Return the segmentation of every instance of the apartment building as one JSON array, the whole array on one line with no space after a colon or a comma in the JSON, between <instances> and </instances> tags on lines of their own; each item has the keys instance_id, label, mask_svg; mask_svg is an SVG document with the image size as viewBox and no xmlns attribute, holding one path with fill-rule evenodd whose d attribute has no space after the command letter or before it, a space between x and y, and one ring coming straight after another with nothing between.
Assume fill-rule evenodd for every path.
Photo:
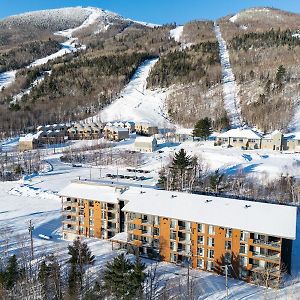
<instances>
[{"instance_id":1,"label":"apartment building","mask_svg":"<svg viewBox=\"0 0 300 300\"><path fill-rule=\"evenodd\" d=\"M159 133L158 127L147 122L139 122L141 123L136 123L135 126L136 133L143 136L151 136Z\"/></svg>"},{"instance_id":2,"label":"apartment building","mask_svg":"<svg viewBox=\"0 0 300 300\"><path fill-rule=\"evenodd\" d=\"M121 186L109 186L83 182L73 182L62 190L59 194L62 200L63 235L63 238L67 240L72 240L79 236L86 237L93 237L101 239L108 239L114 236L121 231L124 231L124 213L120 210L124 205L119 199L119 195L125 188Z\"/></svg>"},{"instance_id":3,"label":"apartment building","mask_svg":"<svg viewBox=\"0 0 300 300\"><path fill-rule=\"evenodd\" d=\"M191 267L222 274L225 264L229 264L232 276L249 282L260 283L267 272L269 278L268 285L276 287L279 282L283 268L289 273L291 269L291 262L292 242L296 237L296 226L297 208L288 206L184 193L158 190L147 188L120 186L107 186L89 182L74 182L59 193L62 197L64 221L63 228L63 236L67 239L72 239L78 236L105 238L110 238L122 232L126 235L126 239L121 242L135 248L142 254L151 257L159 257L165 261L180 264L190 264Z\"/></svg>"}]
</instances>

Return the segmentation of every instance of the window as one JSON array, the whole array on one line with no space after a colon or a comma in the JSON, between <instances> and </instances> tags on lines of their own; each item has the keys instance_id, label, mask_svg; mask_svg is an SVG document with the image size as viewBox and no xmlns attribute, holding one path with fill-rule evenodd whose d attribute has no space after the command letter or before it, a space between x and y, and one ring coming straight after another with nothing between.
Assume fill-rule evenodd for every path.
<instances>
[{"instance_id":1,"label":"window","mask_svg":"<svg viewBox=\"0 0 300 300\"><path fill-rule=\"evenodd\" d=\"M202 259L198 259L197 262L197 267L200 268L204 268L204 260Z\"/></svg>"},{"instance_id":2,"label":"window","mask_svg":"<svg viewBox=\"0 0 300 300\"><path fill-rule=\"evenodd\" d=\"M204 248L198 248L198 256L204 256Z\"/></svg>"},{"instance_id":3,"label":"window","mask_svg":"<svg viewBox=\"0 0 300 300\"><path fill-rule=\"evenodd\" d=\"M207 238L207 245L211 247L214 247L214 238L209 238L211 237Z\"/></svg>"},{"instance_id":4,"label":"window","mask_svg":"<svg viewBox=\"0 0 300 300\"><path fill-rule=\"evenodd\" d=\"M208 233L211 235L214 235L215 234L215 230L214 226L210 225L209 225L208 229Z\"/></svg>"},{"instance_id":5,"label":"window","mask_svg":"<svg viewBox=\"0 0 300 300\"><path fill-rule=\"evenodd\" d=\"M198 232L203 233L205 232L205 225L203 224L198 224Z\"/></svg>"},{"instance_id":6,"label":"window","mask_svg":"<svg viewBox=\"0 0 300 300\"><path fill-rule=\"evenodd\" d=\"M89 201L89 205L90 207L94 207L94 201Z\"/></svg>"},{"instance_id":7,"label":"window","mask_svg":"<svg viewBox=\"0 0 300 300\"><path fill-rule=\"evenodd\" d=\"M240 266L245 267L247 267L248 260L247 257L243 256L240 256Z\"/></svg>"},{"instance_id":8,"label":"window","mask_svg":"<svg viewBox=\"0 0 300 300\"><path fill-rule=\"evenodd\" d=\"M170 242L170 248L172 251L176 251L177 250L176 243L177 242Z\"/></svg>"},{"instance_id":9,"label":"window","mask_svg":"<svg viewBox=\"0 0 300 300\"><path fill-rule=\"evenodd\" d=\"M227 250L231 250L231 241L225 241L225 249Z\"/></svg>"},{"instance_id":10,"label":"window","mask_svg":"<svg viewBox=\"0 0 300 300\"><path fill-rule=\"evenodd\" d=\"M84 232L84 228L80 226L79 229L79 234L83 234Z\"/></svg>"},{"instance_id":11,"label":"window","mask_svg":"<svg viewBox=\"0 0 300 300\"><path fill-rule=\"evenodd\" d=\"M154 218L154 225L159 225L160 224L159 219L158 215L157 217L156 215Z\"/></svg>"},{"instance_id":12,"label":"window","mask_svg":"<svg viewBox=\"0 0 300 300\"><path fill-rule=\"evenodd\" d=\"M198 244L203 245L204 245L204 237L203 236L199 236L198 239Z\"/></svg>"},{"instance_id":13,"label":"window","mask_svg":"<svg viewBox=\"0 0 300 300\"><path fill-rule=\"evenodd\" d=\"M176 260L176 254L171 253L170 256L170 262L176 262L177 258Z\"/></svg>"},{"instance_id":14,"label":"window","mask_svg":"<svg viewBox=\"0 0 300 300\"><path fill-rule=\"evenodd\" d=\"M242 137L240 140L239 138L239 142L241 142L242 144L243 140Z\"/></svg>"},{"instance_id":15,"label":"window","mask_svg":"<svg viewBox=\"0 0 300 300\"><path fill-rule=\"evenodd\" d=\"M207 270L210 271L214 270L214 262L212 261L208 261L207 264Z\"/></svg>"},{"instance_id":16,"label":"window","mask_svg":"<svg viewBox=\"0 0 300 300\"><path fill-rule=\"evenodd\" d=\"M170 227L173 229L176 229L177 223L177 221L173 219L171 219Z\"/></svg>"},{"instance_id":17,"label":"window","mask_svg":"<svg viewBox=\"0 0 300 300\"><path fill-rule=\"evenodd\" d=\"M230 228L226 228L226 238L231 238L232 236L232 229Z\"/></svg>"},{"instance_id":18,"label":"window","mask_svg":"<svg viewBox=\"0 0 300 300\"><path fill-rule=\"evenodd\" d=\"M92 218L94 215L94 209L89 209L89 214Z\"/></svg>"},{"instance_id":19,"label":"window","mask_svg":"<svg viewBox=\"0 0 300 300\"><path fill-rule=\"evenodd\" d=\"M248 232L244 231L241 231L240 240L241 241L245 241L246 243L248 236Z\"/></svg>"},{"instance_id":20,"label":"window","mask_svg":"<svg viewBox=\"0 0 300 300\"><path fill-rule=\"evenodd\" d=\"M153 234L158 236L159 234L159 228L153 228Z\"/></svg>"},{"instance_id":21,"label":"window","mask_svg":"<svg viewBox=\"0 0 300 300\"><path fill-rule=\"evenodd\" d=\"M235 138L232 139L233 142L237 142L237 139Z\"/></svg>"},{"instance_id":22,"label":"window","mask_svg":"<svg viewBox=\"0 0 300 300\"><path fill-rule=\"evenodd\" d=\"M240 247L240 254L247 254L247 249L248 251L247 246L248 245L243 244L241 244Z\"/></svg>"},{"instance_id":23,"label":"window","mask_svg":"<svg viewBox=\"0 0 300 300\"><path fill-rule=\"evenodd\" d=\"M89 225L92 226L94 225L94 222L91 218L89 221Z\"/></svg>"},{"instance_id":24,"label":"window","mask_svg":"<svg viewBox=\"0 0 300 300\"><path fill-rule=\"evenodd\" d=\"M90 228L89 231L89 235L90 237L94 237L94 229Z\"/></svg>"},{"instance_id":25,"label":"window","mask_svg":"<svg viewBox=\"0 0 300 300\"><path fill-rule=\"evenodd\" d=\"M213 259L214 257L214 250L210 249L209 248L207 255L207 256L209 259Z\"/></svg>"},{"instance_id":26,"label":"window","mask_svg":"<svg viewBox=\"0 0 300 300\"><path fill-rule=\"evenodd\" d=\"M172 240L176 240L176 232L172 232L171 230L170 235L170 239Z\"/></svg>"}]
</instances>

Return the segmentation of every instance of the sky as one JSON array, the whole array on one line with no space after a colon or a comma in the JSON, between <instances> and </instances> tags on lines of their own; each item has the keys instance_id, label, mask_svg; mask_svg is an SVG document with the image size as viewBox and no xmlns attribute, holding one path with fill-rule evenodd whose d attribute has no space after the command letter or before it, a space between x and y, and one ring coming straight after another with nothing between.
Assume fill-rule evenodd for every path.
<instances>
[{"instance_id":1,"label":"sky","mask_svg":"<svg viewBox=\"0 0 300 300\"><path fill-rule=\"evenodd\" d=\"M109 10L117 13L121 15L132 19L160 24L171 23L183 24L190 20L201 19L216 19L222 16L235 13L242 9L257 6L266 6L278 8L294 12L300 13L300 0L85 0L40 0L36 1L28 0L0 0L0 19L7 16L24 12L43 9L56 8L72 6L93 6Z\"/></svg>"}]
</instances>

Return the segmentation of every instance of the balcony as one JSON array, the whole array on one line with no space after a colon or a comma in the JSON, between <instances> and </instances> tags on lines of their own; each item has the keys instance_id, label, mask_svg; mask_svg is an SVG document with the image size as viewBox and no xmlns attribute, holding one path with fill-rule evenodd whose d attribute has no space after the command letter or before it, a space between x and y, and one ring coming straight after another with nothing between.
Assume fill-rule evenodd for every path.
<instances>
[{"instance_id":1,"label":"balcony","mask_svg":"<svg viewBox=\"0 0 300 300\"><path fill-rule=\"evenodd\" d=\"M67 216L63 218L63 222L66 223L74 223L72 224L77 223L77 218L73 217L69 217Z\"/></svg>"},{"instance_id":2,"label":"balcony","mask_svg":"<svg viewBox=\"0 0 300 300\"><path fill-rule=\"evenodd\" d=\"M281 276L280 269L275 267L271 268L267 268L261 267L257 265L253 265L252 269L250 270L253 272L264 274L269 274L270 276L279 277Z\"/></svg>"},{"instance_id":3,"label":"balcony","mask_svg":"<svg viewBox=\"0 0 300 300\"><path fill-rule=\"evenodd\" d=\"M107 210L110 211L114 211L115 210L115 206L113 205L108 204L107 206Z\"/></svg>"},{"instance_id":4,"label":"balcony","mask_svg":"<svg viewBox=\"0 0 300 300\"><path fill-rule=\"evenodd\" d=\"M75 209L77 208L67 207L65 208L64 208L62 212L64 213L62 214L76 214L77 210Z\"/></svg>"},{"instance_id":5,"label":"balcony","mask_svg":"<svg viewBox=\"0 0 300 300\"><path fill-rule=\"evenodd\" d=\"M64 224L63 227L63 231L66 231L72 233L77 233L78 231L77 226L75 226L68 224Z\"/></svg>"},{"instance_id":6,"label":"balcony","mask_svg":"<svg viewBox=\"0 0 300 300\"><path fill-rule=\"evenodd\" d=\"M280 249L281 247L281 242L279 241L274 241L258 240L253 240L253 244L258 245L264 246L269 248L273 248Z\"/></svg>"},{"instance_id":7,"label":"balcony","mask_svg":"<svg viewBox=\"0 0 300 300\"><path fill-rule=\"evenodd\" d=\"M117 222L116 221L116 215L114 214L110 214L109 212L108 216L108 220L111 221Z\"/></svg>"},{"instance_id":8,"label":"balcony","mask_svg":"<svg viewBox=\"0 0 300 300\"><path fill-rule=\"evenodd\" d=\"M266 260L271 261L275 263L280 263L280 254L264 254L253 252L253 258Z\"/></svg>"}]
</instances>

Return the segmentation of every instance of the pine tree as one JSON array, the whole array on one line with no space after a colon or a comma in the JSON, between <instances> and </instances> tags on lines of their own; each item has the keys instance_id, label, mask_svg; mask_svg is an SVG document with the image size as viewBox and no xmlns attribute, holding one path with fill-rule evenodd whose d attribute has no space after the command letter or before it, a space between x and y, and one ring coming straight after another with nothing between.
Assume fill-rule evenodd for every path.
<instances>
[{"instance_id":1,"label":"pine tree","mask_svg":"<svg viewBox=\"0 0 300 300\"><path fill-rule=\"evenodd\" d=\"M204 138L205 140L209 137L212 132L212 123L210 119L206 117L207 118L201 119L196 123L196 124L193 131L193 137Z\"/></svg>"},{"instance_id":2,"label":"pine tree","mask_svg":"<svg viewBox=\"0 0 300 300\"><path fill-rule=\"evenodd\" d=\"M184 149L180 149L178 153L175 153L172 163L172 167L180 170L181 171L182 171L187 168L187 167L191 165L191 157L187 155L185 150Z\"/></svg>"},{"instance_id":3,"label":"pine tree","mask_svg":"<svg viewBox=\"0 0 300 300\"><path fill-rule=\"evenodd\" d=\"M217 169L214 174L210 176L209 181L210 179L210 187L214 193L215 191L217 194L220 190L220 185L222 182L224 178L224 174L221 174L219 171L219 169Z\"/></svg>"},{"instance_id":4,"label":"pine tree","mask_svg":"<svg viewBox=\"0 0 300 300\"><path fill-rule=\"evenodd\" d=\"M16 255L15 254L9 258L5 274L5 285L7 289L12 289L15 284L18 281L20 273L19 269Z\"/></svg>"},{"instance_id":5,"label":"pine tree","mask_svg":"<svg viewBox=\"0 0 300 300\"><path fill-rule=\"evenodd\" d=\"M74 285L79 281L81 291L83 288L83 277L85 272L85 268L89 265L93 265L95 258L88 246L87 243L83 242L78 238L77 239L73 241L73 245L69 245L68 248L68 254L72 256L71 257L68 261L71 265L69 272L69 288L71 288L71 290L74 290Z\"/></svg>"},{"instance_id":6,"label":"pine tree","mask_svg":"<svg viewBox=\"0 0 300 300\"><path fill-rule=\"evenodd\" d=\"M107 263L106 268L104 272L104 287L107 292L117 299L124 299L128 300L133 299L137 297L140 298L142 291L142 285L145 279L145 266L138 257L134 264L127 259L124 254L120 254L111 262Z\"/></svg>"},{"instance_id":7,"label":"pine tree","mask_svg":"<svg viewBox=\"0 0 300 300\"><path fill-rule=\"evenodd\" d=\"M144 272L146 268L146 266L141 260L139 256L137 256L136 259L133 269L133 271L131 274L131 281L130 279L131 287L131 294L137 294L140 300L142 297L143 289L143 285L146 276Z\"/></svg>"},{"instance_id":8,"label":"pine tree","mask_svg":"<svg viewBox=\"0 0 300 300\"><path fill-rule=\"evenodd\" d=\"M278 83L282 83L286 73L286 69L282 66L284 65L280 65L277 70L276 77L276 82Z\"/></svg>"}]
</instances>

